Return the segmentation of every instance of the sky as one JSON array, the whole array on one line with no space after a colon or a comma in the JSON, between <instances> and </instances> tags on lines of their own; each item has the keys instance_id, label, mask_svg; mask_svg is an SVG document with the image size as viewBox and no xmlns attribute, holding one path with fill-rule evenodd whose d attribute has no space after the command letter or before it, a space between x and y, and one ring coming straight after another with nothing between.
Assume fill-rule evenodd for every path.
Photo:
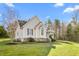
<instances>
[{"instance_id":1,"label":"sky","mask_svg":"<svg viewBox=\"0 0 79 59\"><path fill-rule=\"evenodd\" d=\"M1 25L4 21L2 14L5 14L6 10L6 7L10 7L16 10L16 11L18 15L21 20L27 20L32 17L34 16L38 16L41 21L43 22L47 21L48 18L50 18L52 22L53 21L56 19L60 19L58 20L62 21L66 23L69 22L74 12L75 11L79 9L79 3L1 3L0 6L0 23Z\"/></svg>"}]
</instances>

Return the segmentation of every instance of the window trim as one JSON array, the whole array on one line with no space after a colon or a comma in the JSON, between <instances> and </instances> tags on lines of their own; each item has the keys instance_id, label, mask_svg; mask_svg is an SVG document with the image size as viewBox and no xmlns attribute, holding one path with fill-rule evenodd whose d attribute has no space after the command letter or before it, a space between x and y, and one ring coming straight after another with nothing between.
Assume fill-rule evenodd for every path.
<instances>
[{"instance_id":1,"label":"window trim","mask_svg":"<svg viewBox=\"0 0 79 59\"><path fill-rule=\"evenodd\" d=\"M41 28L41 34L43 37L44 33L44 28Z\"/></svg>"},{"instance_id":2,"label":"window trim","mask_svg":"<svg viewBox=\"0 0 79 59\"><path fill-rule=\"evenodd\" d=\"M29 35L29 28L27 28L27 35Z\"/></svg>"}]
</instances>

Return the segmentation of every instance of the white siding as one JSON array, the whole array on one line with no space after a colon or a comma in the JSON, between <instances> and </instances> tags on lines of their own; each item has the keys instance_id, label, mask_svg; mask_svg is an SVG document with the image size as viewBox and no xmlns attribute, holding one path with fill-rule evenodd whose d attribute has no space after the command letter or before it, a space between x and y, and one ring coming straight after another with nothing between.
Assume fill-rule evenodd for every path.
<instances>
[{"instance_id":1,"label":"white siding","mask_svg":"<svg viewBox=\"0 0 79 59\"><path fill-rule=\"evenodd\" d=\"M31 37L32 38L47 38L46 35L46 27L41 23L40 22L38 18L36 17L37 18L34 17L26 23L23 27L23 29L20 29L20 27L17 28L15 36L16 39L21 38L22 39ZM27 29L31 30L32 28L33 30L33 35L27 35ZM41 35L41 31L42 27L44 32L43 35ZM35 30L35 26L39 23L40 23L36 28ZM18 32L18 36L17 34ZM40 28L40 26L41 26L41 27ZM30 34L30 33L29 32L29 34Z\"/></svg>"}]
</instances>

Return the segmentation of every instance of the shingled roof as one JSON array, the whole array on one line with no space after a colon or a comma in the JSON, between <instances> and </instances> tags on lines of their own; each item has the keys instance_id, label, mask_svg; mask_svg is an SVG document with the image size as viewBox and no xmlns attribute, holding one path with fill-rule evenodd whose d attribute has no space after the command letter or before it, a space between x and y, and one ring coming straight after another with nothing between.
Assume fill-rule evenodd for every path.
<instances>
[{"instance_id":1,"label":"shingled roof","mask_svg":"<svg viewBox=\"0 0 79 59\"><path fill-rule=\"evenodd\" d=\"M28 22L23 20L18 20L20 27L21 27L26 23Z\"/></svg>"}]
</instances>

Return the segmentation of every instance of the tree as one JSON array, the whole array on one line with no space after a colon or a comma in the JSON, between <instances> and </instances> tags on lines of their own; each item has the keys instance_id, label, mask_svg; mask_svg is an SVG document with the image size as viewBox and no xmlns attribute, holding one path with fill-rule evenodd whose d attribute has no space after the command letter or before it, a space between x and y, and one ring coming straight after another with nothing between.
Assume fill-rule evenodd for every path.
<instances>
[{"instance_id":1,"label":"tree","mask_svg":"<svg viewBox=\"0 0 79 59\"><path fill-rule=\"evenodd\" d=\"M57 19L55 19L54 26L55 24L54 28L55 26L55 31L56 39L58 39L60 35L60 21Z\"/></svg>"},{"instance_id":2,"label":"tree","mask_svg":"<svg viewBox=\"0 0 79 59\"><path fill-rule=\"evenodd\" d=\"M50 41L52 41L50 37L50 31L52 27L52 23L50 19L48 17L47 26L47 31L48 39L50 43L50 49L52 46L52 42Z\"/></svg>"},{"instance_id":3,"label":"tree","mask_svg":"<svg viewBox=\"0 0 79 59\"><path fill-rule=\"evenodd\" d=\"M79 25L78 23L74 31L74 41L78 41L79 43Z\"/></svg>"},{"instance_id":4,"label":"tree","mask_svg":"<svg viewBox=\"0 0 79 59\"><path fill-rule=\"evenodd\" d=\"M75 19L76 23L78 21L79 17L79 8L74 10L73 15Z\"/></svg>"},{"instance_id":5,"label":"tree","mask_svg":"<svg viewBox=\"0 0 79 59\"><path fill-rule=\"evenodd\" d=\"M66 31L66 24L65 26L64 22L62 22L61 27L61 39L65 39Z\"/></svg>"},{"instance_id":6,"label":"tree","mask_svg":"<svg viewBox=\"0 0 79 59\"><path fill-rule=\"evenodd\" d=\"M52 23L49 17L47 20L47 22L45 22L45 24L47 27L46 26L47 30L47 32L46 30L49 43L51 49L52 46L52 42L54 42L55 41L53 37L54 32L53 29Z\"/></svg>"},{"instance_id":7,"label":"tree","mask_svg":"<svg viewBox=\"0 0 79 59\"><path fill-rule=\"evenodd\" d=\"M67 29L67 39L70 40L72 39L72 28L71 24L68 24Z\"/></svg>"},{"instance_id":8,"label":"tree","mask_svg":"<svg viewBox=\"0 0 79 59\"><path fill-rule=\"evenodd\" d=\"M17 19L18 15L19 14L17 14L15 9L11 7L6 7L5 10L6 10L4 14L3 12L4 25L4 29L5 28L8 34L11 39L14 39L15 35L15 33L17 26L18 21L17 23L17 21L18 17Z\"/></svg>"},{"instance_id":9,"label":"tree","mask_svg":"<svg viewBox=\"0 0 79 59\"><path fill-rule=\"evenodd\" d=\"M52 24L51 20L49 18L47 22L48 28L48 30L51 30Z\"/></svg>"},{"instance_id":10,"label":"tree","mask_svg":"<svg viewBox=\"0 0 79 59\"><path fill-rule=\"evenodd\" d=\"M0 26L0 38L4 38L8 37L6 30L2 27L4 26Z\"/></svg>"}]
</instances>

